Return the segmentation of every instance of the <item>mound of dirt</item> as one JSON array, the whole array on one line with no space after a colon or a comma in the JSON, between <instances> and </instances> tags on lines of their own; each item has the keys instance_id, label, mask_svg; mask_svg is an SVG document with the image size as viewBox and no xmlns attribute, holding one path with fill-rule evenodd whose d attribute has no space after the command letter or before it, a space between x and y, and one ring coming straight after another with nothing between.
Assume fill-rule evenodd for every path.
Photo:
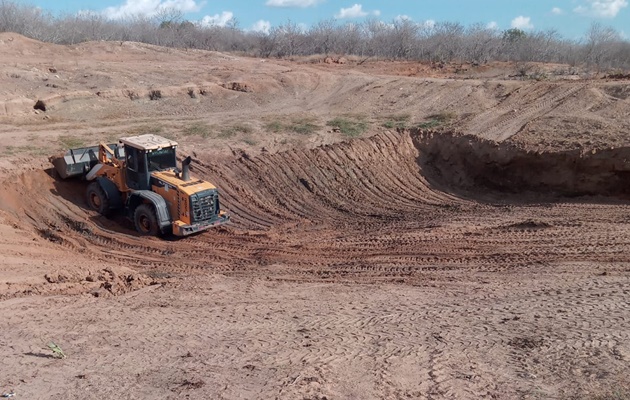
<instances>
[{"instance_id":1,"label":"mound of dirt","mask_svg":"<svg viewBox=\"0 0 630 400\"><path fill-rule=\"evenodd\" d=\"M57 286L53 289L49 289L50 292L61 292L66 293L70 292L81 293L89 292L96 297L105 297L124 294L141 288L152 282L152 280L128 268L117 266L111 266L98 270L86 270L67 268L47 273L45 276L46 281Z\"/></svg>"}]
</instances>

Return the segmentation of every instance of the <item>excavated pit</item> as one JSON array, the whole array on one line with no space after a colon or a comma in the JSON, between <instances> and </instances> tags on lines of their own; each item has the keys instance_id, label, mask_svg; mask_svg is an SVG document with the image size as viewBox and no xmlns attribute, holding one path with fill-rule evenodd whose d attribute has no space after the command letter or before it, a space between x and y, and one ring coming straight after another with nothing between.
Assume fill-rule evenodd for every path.
<instances>
[{"instance_id":1,"label":"excavated pit","mask_svg":"<svg viewBox=\"0 0 630 400\"><path fill-rule=\"evenodd\" d=\"M435 186L460 193L470 193L475 199L483 194L482 189L507 195L516 194L515 200L523 200L522 193L539 194L536 199L545 199L551 196L594 196L626 198L630 192L627 182L630 177L630 147L548 152L526 150L510 142L497 143L465 135L447 135L412 133L414 143L420 154L418 161Z\"/></svg>"},{"instance_id":2,"label":"excavated pit","mask_svg":"<svg viewBox=\"0 0 630 400\"><path fill-rule=\"evenodd\" d=\"M103 218L86 209L84 201L84 182L57 181L44 171L25 173L15 182L5 182L5 189L0 196L0 207L8 218L39 233L39 241L77 256L130 267L155 277L216 273L302 281L414 282L459 269L498 272L516 268L575 261L627 262L630 242L626 241L630 210L623 199L627 196L628 148L550 153L529 152L510 144L497 144L469 136L410 131L378 134L372 137L308 150L297 149L281 153L239 158L219 166L207 160L195 160L193 173L218 185L222 195L222 204L232 213L231 225L180 240L138 237L125 220Z\"/></svg>"}]
</instances>

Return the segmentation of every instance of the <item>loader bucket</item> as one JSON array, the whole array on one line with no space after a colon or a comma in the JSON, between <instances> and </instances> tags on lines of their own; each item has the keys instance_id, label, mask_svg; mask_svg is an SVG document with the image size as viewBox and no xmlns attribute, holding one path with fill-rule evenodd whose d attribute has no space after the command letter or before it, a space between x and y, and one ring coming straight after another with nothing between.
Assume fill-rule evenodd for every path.
<instances>
[{"instance_id":1,"label":"loader bucket","mask_svg":"<svg viewBox=\"0 0 630 400\"><path fill-rule=\"evenodd\" d=\"M51 160L59 176L63 179L74 177L79 177L83 178L98 162L98 158L99 146L94 146L90 147L78 148L68 150L63 156L52 157ZM108 145L113 151L116 146L116 144L110 144Z\"/></svg>"}]
</instances>

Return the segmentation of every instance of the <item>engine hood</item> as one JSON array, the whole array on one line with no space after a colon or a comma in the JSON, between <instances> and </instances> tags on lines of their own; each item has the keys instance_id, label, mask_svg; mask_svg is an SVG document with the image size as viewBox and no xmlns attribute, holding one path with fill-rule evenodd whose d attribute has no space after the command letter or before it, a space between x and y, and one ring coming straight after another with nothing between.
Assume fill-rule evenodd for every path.
<instances>
[{"instance_id":1,"label":"engine hood","mask_svg":"<svg viewBox=\"0 0 630 400\"><path fill-rule=\"evenodd\" d=\"M190 195L206 190L213 190L217 188L208 182L199 179L193 176L188 181L184 181L176 175L173 170L168 170L166 171L152 172L151 174L152 180L155 180L154 185L174 187L180 191Z\"/></svg>"}]
</instances>

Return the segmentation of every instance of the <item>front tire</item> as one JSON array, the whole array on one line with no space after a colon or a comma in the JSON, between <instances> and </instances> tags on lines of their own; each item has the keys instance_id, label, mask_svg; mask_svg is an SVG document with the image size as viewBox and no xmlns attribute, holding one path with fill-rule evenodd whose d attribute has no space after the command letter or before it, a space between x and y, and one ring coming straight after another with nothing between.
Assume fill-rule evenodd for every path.
<instances>
[{"instance_id":1,"label":"front tire","mask_svg":"<svg viewBox=\"0 0 630 400\"><path fill-rule=\"evenodd\" d=\"M146 236L156 236L160 233L156 215L153 207L147 204L140 204L136 209L134 213L134 222L136 229L141 235Z\"/></svg>"},{"instance_id":2,"label":"front tire","mask_svg":"<svg viewBox=\"0 0 630 400\"><path fill-rule=\"evenodd\" d=\"M87 200L88 205L94 210L98 212L102 215L107 216L110 211L109 205L109 201L104 191L98 182L93 182L89 184L86 192Z\"/></svg>"}]
</instances>

